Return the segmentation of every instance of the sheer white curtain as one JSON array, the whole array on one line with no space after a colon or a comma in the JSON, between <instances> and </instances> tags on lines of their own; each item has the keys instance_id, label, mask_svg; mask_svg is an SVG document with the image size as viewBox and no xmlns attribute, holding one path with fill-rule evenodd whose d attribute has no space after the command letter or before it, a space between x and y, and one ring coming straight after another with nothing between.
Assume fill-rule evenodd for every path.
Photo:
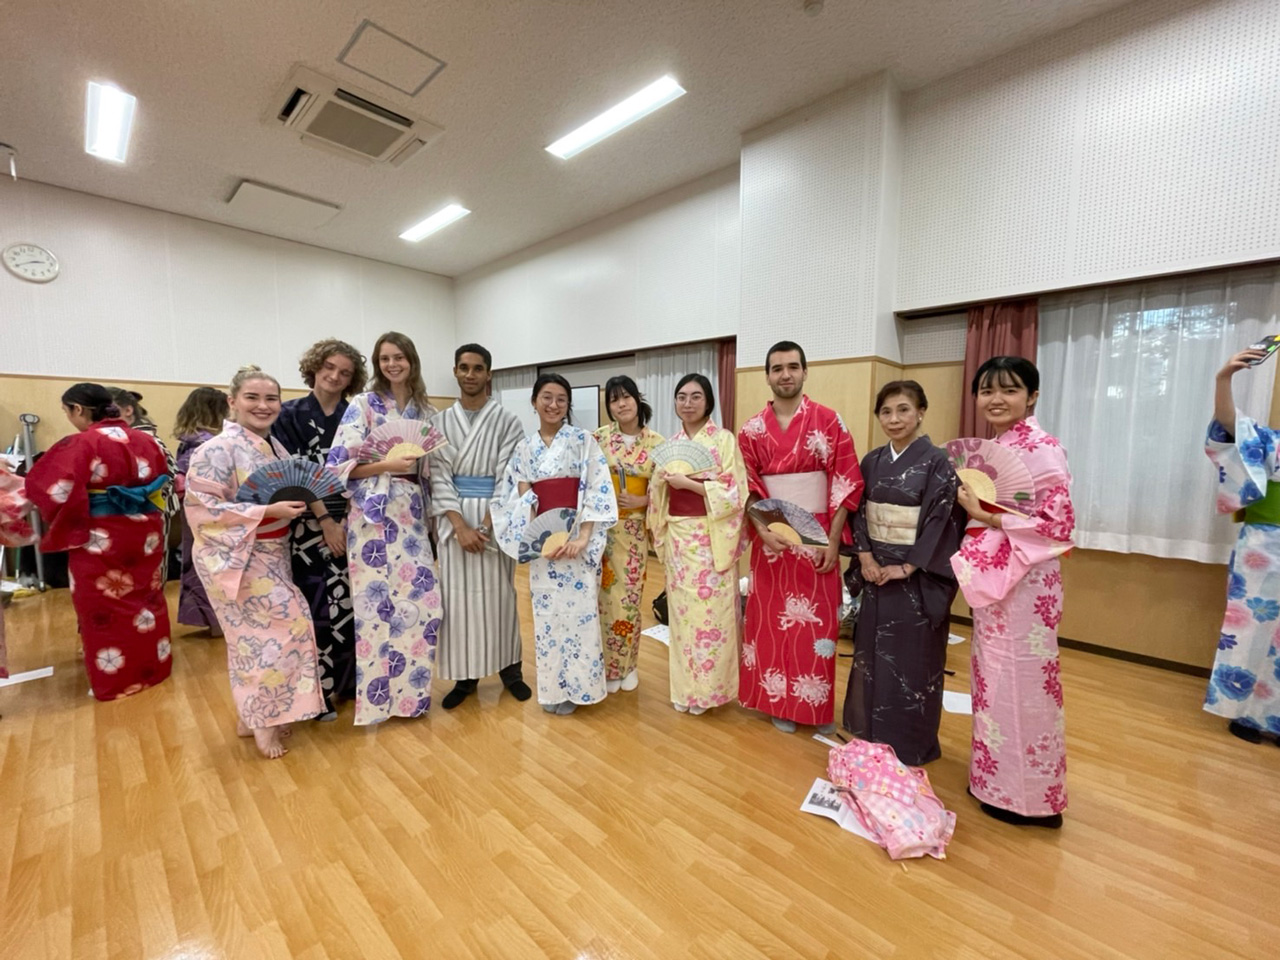
<instances>
[{"instance_id":1,"label":"sheer white curtain","mask_svg":"<svg viewBox=\"0 0 1280 960\"><path fill-rule=\"evenodd\" d=\"M718 367L719 345L715 342L704 342L636 353L637 386L653 408L654 414L650 427L665 437L671 437L682 427L674 409L674 395L677 383L686 373L701 373L711 381L713 394L718 397L719 385ZM717 410L711 419L722 426L721 411Z\"/></svg>"},{"instance_id":2,"label":"sheer white curtain","mask_svg":"<svg viewBox=\"0 0 1280 960\"><path fill-rule=\"evenodd\" d=\"M1216 476L1202 449L1212 412L1214 374L1231 355L1266 334L1280 332L1280 266L1270 265L1069 292L1040 298L1039 353L1042 392L1037 414L1043 426L1061 439L1070 459L1077 524L1076 541L1083 548L1225 563L1237 529L1215 513ZM1235 377L1236 405L1248 415L1266 421L1276 372L1273 361Z\"/></svg>"}]
</instances>

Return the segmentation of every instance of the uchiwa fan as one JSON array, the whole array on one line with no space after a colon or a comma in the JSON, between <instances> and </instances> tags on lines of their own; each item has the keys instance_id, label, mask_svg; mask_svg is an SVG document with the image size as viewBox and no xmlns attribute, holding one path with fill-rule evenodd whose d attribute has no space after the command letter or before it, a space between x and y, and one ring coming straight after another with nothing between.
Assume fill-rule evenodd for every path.
<instances>
[{"instance_id":1,"label":"uchiwa fan","mask_svg":"<svg viewBox=\"0 0 1280 960\"><path fill-rule=\"evenodd\" d=\"M946 450L959 479L973 491L983 505L1020 515L1033 502L1035 491L1034 481L1028 468L1013 451L989 439L963 438L947 442Z\"/></svg>"},{"instance_id":2,"label":"uchiwa fan","mask_svg":"<svg viewBox=\"0 0 1280 960\"><path fill-rule=\"evenodd\" d=\"M766 524L769 530L791 543L797 545L827 546L829 542L826 532L813 514L789 501L771 498L757 501L749 507L748 512L755 518Z\"/></svg>"},{"instance_id":3,"label":"uchiwa fan","mask_svg":"<svg viewBox=\"0 0 1280 960\"><path fill-rule=\"evenodd\" d=\"M564 507L549 510L534 518L526 527L517 548L517 563L526 563L555 551L568 541L577 517L577 510Z\"/></svg>"},{"instance_id":4,"label":"uchiwa fan","mask_svg":"<svg viewBox=\"0 0 1280 960\"><path fill-rule=\"evenodd\" d=\"M240 486L235 497L236 501L263 505L283 501L298 501L310 503L345 491L345 482L334 473L313 462L299 459L283 459L267 463L250 474Z\"/></svg>"},{"instance_id":5,"label":"uchiwa fan","mask_svg":"<svg viewBox=\"0 0 1280 960\"><path fill-rule=\"evenodd\" d=\"M717 469L714 459L706 447L687 439L676 439L664 442L653 450L651 457L657 468L671 474L678 474L688 476Z\"/></svg>"},{"instance_id":6,"label":"uchiwa fan","mask_svg":"<svg viewBox=\"0 0 1280 960\"><path fill-rule=\"evenodd\" d=\"M447 438L433 425L422 420L401 419L385 423L371 430L360 449L358 459L365 462L373 462L391 459L417 459L447 444Z\"/></svg>"}]
</instances>

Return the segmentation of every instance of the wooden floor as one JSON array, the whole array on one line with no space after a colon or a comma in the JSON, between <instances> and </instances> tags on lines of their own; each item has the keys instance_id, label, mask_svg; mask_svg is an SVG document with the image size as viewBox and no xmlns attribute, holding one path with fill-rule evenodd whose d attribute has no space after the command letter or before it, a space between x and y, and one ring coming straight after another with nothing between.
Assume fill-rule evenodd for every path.
<instances>
[{"instance_id":1,"label":"wooden floor","mask_svg":"<svg viewBox=\"0 0 1280 960\"><path fill-rule=\"evenodd\" d=\"M124 702L100 704L87 697L68 596L62 591L18 601L8 611L11 670L54 664L55 676L0 691L0 957L45 958L575 958L1157 958L1280 957L1276 892L1280 859L1280 748L1241 743L1200 709L1201 680L1077 652L1064 652L1071 805L1061 832L1007 826L985 818L965 794L969 717L944 716L944 758L927 768L939 796L960 818L947 860L892 863L879 848L798 809L808 787L825 769L826 749L803 733L785 737L756 715L732 706L698 718L676 714L667 700L667 648L644 640L639 690L559 718L500 694L495 679L454 712L355 730L348 704L337 723L301 725L285 759L268 763L236 736L222 642L178 631L172 681ZM956 689L967 688L967 646L952 647ZM838 687L843 691L849 660L840 659Z\"/></svg>"}]
</instances>

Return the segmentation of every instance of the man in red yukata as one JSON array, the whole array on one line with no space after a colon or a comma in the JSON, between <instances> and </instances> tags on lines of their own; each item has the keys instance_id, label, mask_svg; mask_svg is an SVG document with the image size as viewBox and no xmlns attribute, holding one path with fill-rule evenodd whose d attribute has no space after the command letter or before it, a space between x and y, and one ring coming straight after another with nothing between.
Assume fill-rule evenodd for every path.
<instances>
[{"instance_id":1,"label":"man in red yukata","mask_svg":"<svg viewBox=\"0 0 1280 960\"><path fill-rule=\"evenodd\" d=\"M842 597L838 552L849 515L857 509L864 486L853 440L838 413L804 396L807 362L803 349L792 341L782 341L771 347L766 356L766 377L775 399L743 425L738 442L747 470L751 503L766 499L787 500L812 514L828 533L827 547L800 546L791 542L751 514L751 573L740 670L740 701L744 706L765 712L781 732L794 733L798 724L813 725L822 733L834 732L834 688L839 605Z\"/></svg>"}]
</instances>

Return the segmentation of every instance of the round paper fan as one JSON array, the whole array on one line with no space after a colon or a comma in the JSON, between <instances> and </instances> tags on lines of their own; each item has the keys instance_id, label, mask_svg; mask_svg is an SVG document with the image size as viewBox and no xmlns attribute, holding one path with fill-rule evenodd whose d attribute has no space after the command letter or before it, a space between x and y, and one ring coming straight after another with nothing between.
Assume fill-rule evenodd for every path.
<instances>
[{"instance_id":1,"label":"round paper fan","mask_svg":"<svg viewBox=\"0 0 1280 960\"><path fill-rule=\"evenodd\" d=\"M963 438L948 442L946 446L948 455L959 479L973 490L983 504L1016 513L1026 510L1034 501L1035 487L1030 471L1022 460L1012 450L991 440L975 438Z\"/></svg>"},{"instance_id":2,"label":"round paper fan","mask_svg":"<svg viewBox=\"0 0 1280 960\"><path fill-rule=\"evenodd\" d=\"M657 468L671 474L690 475L715 470L715 461L707 448L693 441L685 439L677 439L664 442L654 449L651 456Z\"/></svg>"},{"instance_id":3,"label":"round paper fan","mask_svg":"<svg viewBox=\"0 0 1280 960\"><path fill-rule=\"evenodd\" d=\"M575 523L577 511L571 508L564 507L551 509L537 516L527 525L518 545L516 558L518 563L527 563L557 549L567 541Z\"/></svg>"}]
</instances>

